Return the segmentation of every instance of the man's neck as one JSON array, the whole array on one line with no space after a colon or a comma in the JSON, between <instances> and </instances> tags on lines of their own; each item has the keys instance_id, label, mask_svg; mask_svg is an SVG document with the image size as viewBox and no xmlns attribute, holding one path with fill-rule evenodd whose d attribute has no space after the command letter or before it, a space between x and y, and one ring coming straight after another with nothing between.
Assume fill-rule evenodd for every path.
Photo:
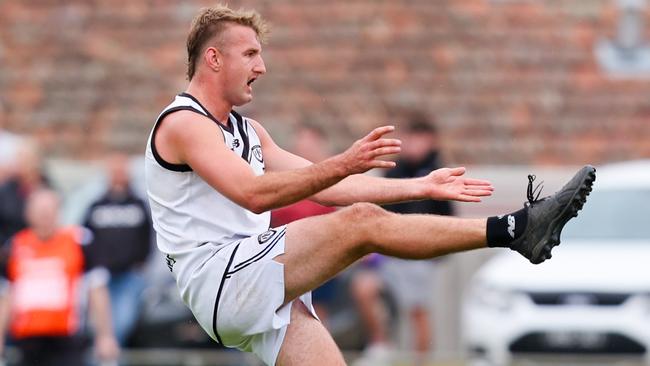
<instances>
[{"instance_id":1,"label":"man's neck","mask_svg":"<svg viewBox=\"0 0 650 366\"><path fill-rule=\"evenodd\" d=\"M208 111L211 114L221 122L227 125L229 114L233 106L222 98L218 90L208 87L207 83L199 80L192 80L188 86L186 92L196 98Z\"/></svg>"},{"instance_id":2,"label":"man's neck","mask_svg":"<svg viewBox=\"0 0 650 366\"><path fill-rule=\"evenodd\" d=\"M108 192L108 195L111 199L116 200L123 200L128 197L129 189L127 185L118 184L115 184L110 187L110 188Z\"/></svg>"},{"instance_id":3,"label":"man's neck","mask_svg":"<svg viewBox=\"0 0 650 366\"><path fill-rule=\"evenodd\" d=\"M58 228L54 227L49 227L47 228L34 228L32 229L34 233L38 238L40 241L45 242L50 240L55 234Z\"/></svg>"}]
</instances>

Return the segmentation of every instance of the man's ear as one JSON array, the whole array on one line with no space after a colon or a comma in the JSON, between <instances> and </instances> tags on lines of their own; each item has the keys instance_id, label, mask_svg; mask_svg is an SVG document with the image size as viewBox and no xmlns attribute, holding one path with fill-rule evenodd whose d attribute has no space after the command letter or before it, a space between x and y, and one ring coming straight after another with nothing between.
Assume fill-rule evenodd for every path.
<instances>
[{"instance_id":1,"label":"man's ear","mask_svg":"<svg viewBox=\"0 0 650 366\"><path fill-rule=\"evenodd\" d=\"M204 53L205 61L209 68L216 72L220 71L223 63L222 55L217 48L213 47L208 47Z\"/></svg>"}]
</instances>

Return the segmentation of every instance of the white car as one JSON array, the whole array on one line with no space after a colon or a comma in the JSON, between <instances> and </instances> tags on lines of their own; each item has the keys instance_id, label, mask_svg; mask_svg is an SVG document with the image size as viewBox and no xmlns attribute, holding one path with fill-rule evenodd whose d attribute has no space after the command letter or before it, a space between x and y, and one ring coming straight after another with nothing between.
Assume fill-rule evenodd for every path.
<instances>
[{"instance_id":1,"label":"white car","mask_svg":"<svg viewBox=\"0 0 650 366\"><path fill-rule=\"evenodd\" d=\"M611 358L633 360L650 365L650 160L612 164L598 168L594 189L578 217L567 224L562 234L561 245L553 249L553 258L538 266L532 265L517 253L505 250L491 258L478 271L472 281L463 303L462 320L463 340L471 365L507 365L521 359L529 361L550 356L561 358L573 357L575 364L592 356L605 355Z\"/></svg>"}]
</instances>

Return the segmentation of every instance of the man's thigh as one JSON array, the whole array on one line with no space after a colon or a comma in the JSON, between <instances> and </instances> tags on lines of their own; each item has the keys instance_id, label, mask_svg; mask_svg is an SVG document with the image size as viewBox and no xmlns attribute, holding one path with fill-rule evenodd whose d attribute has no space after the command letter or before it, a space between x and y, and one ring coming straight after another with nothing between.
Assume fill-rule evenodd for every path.
<instances>
[{"instance_id":1,"label":"man's thigh","mask_svg":"<svg viewBox=\"0 0 650 366\"><path fill-rule=\"evenodd\" d=\"M313 317L302 302L296 301L291 310L291 322L288 327L277 361L276 366L283 366L324 365L333 366L337 366L346 365L341 353L331 336L319 320Z\"/></svg>"},{"instance_id":2,"label":"man's thigh","mask_svg":"<svg viewBox=\"0 0 650 366\"><path fill-rule=\"evenodd\" d=\"M287 225L284 254L274 259L284 265L285 283L285 303L294 299L306 292L313 290L343 270L358 259L365 253L355 245L354 229L345 225L354 225L354 223L345 223L340 212L302 219Z\"/></svg>"}]
</instances>

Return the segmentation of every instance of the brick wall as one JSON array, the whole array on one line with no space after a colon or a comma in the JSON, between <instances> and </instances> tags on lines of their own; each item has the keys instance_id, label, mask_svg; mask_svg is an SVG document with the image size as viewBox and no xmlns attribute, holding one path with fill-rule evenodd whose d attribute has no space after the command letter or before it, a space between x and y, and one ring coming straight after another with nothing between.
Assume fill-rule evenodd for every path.
<instances>
[{"instance_id":1,"label":"brick wall","mask_svg":"<svg viewBox=\"0 0 650 366\"><path fill-rule=\"evenodd\" d=\"M471 164L502 163L577 164L585 161L598 162L650 156L650 78L613 78L602 72L594 56L594 43L615 34L619 13L613 0L415 0L393 1L350 0L344 1L276 0L272 1L230 1L232 6L256 7L273 25L272 36L264 51L268 74L254 84L255 101L242 111L266 124L282 145L288 141L292 125L308 117L326 125L340 148L376 125L400 119L389 112L398 107L413 107L436 115L448 161ZM6 123L11 130L37 134L52 156L95 158L114 146L141 153L154 117L185 84L184 41L191 17L204 2L100 0L40 0L22 1L0 0L0 96L8 105ZM650 43L650 28L645 35Z\"/></svg>"}]
</instances>

